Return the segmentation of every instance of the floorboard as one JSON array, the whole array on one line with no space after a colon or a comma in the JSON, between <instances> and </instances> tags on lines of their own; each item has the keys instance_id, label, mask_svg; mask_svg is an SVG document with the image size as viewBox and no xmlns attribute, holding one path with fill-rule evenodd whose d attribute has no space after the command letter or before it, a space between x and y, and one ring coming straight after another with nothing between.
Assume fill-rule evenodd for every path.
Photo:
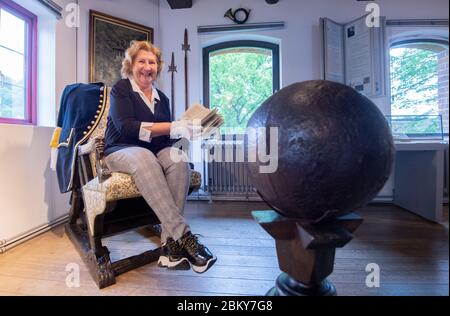
<instances>
[{"instance_id":1,"label":"floorboard","mask_svg":"<svg viewBox=\"0 0 450 316\"><path fill-rule=\"evenodd\" d=\"M197 274L191 271L174 271L159 268L153 263L117 277L118 283L103 290L97 288L80 257L65 234L62 226L57 227L0 255L0 296L13 295L158 295L191 296L264 295L273 285L280 272L276 255L275 242L252 218L251 211L269 209L264 203L221 202L189 201L186 208L186 218L193 232L201 234L200 238L218 258L216 265L204 274ZM449 261L448 206L444 206L445 222L438 224L432 223L404 210L388 204L368 205L357 212L365 220L356 232L353 240L342 249L337 249L334 270L329 279L336 287L339 295L449 295ZM116 260L150 249L159 243L145 228L108 238L104 240L111 252L111 257ZM365 285L366 265L374 262L380 266L380 288L369 288ZM66 283L69 273L65 268L74 263L80 270L80 287L68 287Z\"/></svg>"}]
</instances>

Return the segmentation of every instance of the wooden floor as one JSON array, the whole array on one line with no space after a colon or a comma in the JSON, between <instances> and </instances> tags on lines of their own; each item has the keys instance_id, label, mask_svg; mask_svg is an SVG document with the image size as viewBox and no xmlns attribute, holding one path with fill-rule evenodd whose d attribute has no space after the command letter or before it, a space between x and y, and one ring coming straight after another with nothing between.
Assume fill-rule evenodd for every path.
<instances>
[{"instance_id":1,"label":"wooden floor","mask_svg":"<svg viewBox=\"0 0 450 316\"><path fill-rule=\"evenodd\" d=\"M260 203L216 202L212 204L205 202L189 202L186 211L186 215L193 231L204 235L201 239L218 258L217 263L205 274L197 274L191 271L173 271L160 268L154 263L119 276L117 284L102 290L98 290L81 259L65 234L61 226L0 255L0 295L264 295L273 285L279 273L274 243L270 236L251 218L250 210L268 208ZM448 206L443 208L447 220L440 224L433 224L404 210L388 205L370 205L358 212L365 220L355 234L355 238L345 247L336 251L335 270L329 278L335 285L339 295L449 295L449 255ZM146 229L110 238L106 242L114 260L149 249L149 243L156 242L149 237ZM380 288L367 288L364 282L368 273L365 269L368 263L377 263L381 269ZM73 263L78 264L80 271L80 287L66 287L66 279L69 274L66 270L67 265Z\"/></svg>"}]
</instances>

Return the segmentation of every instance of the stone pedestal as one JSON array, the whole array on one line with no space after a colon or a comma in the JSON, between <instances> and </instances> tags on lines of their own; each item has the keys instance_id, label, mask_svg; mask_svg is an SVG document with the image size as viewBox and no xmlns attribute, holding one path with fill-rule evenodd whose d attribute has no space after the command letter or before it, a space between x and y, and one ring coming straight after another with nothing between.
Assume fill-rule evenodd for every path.
<instances>
[{"instance_id":1,"label":"stone pedestal","mask_svg":"<svg viewBox=\"0 0 450 316\"><path fill-rule=\"evenodd\" d=\"M275 287L268 291L267 295L280 296L327 296L336 295L336 290L332 283L326 279L333 271L336 248L345 246L353 237L352 233L359 227L363 219L354 213L316 224L308 224L299 219L286 217L272 210L253 211L252 215L257 221L275 240L279 267L283 272L276 280Z\"/></svg>"}]
</instances>

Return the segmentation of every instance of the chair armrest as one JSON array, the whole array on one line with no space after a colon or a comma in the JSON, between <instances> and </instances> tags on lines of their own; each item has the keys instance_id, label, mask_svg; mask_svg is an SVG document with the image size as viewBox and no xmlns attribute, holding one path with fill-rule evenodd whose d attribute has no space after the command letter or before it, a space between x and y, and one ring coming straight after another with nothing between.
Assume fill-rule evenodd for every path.
<instances>
[{"instance_id":1,"label":"chair armrest","mask_svg":"<svg viewBox=\"0 0 450 316\"><path fill-rule=\"evenodd\" d=\"M111 178L111 173L108 168L104 159L104 149L105 145L103 137L96 137L94 143L95 143L96 157L95 165L98 179L99 179L99 183L101 183L108 179L110 176Z\"/></svg>"},{"instance_id":2,"label":"chair armrest","mask_svg":"<svg viewBox=\"0 0 450 316\"><path fill-rule=\"evenodd\" d=\"M94 142L92 141L88 141L87 143L78 146L78 155L82 155L81 156L90 154L94 149Z\"/></svg>"}]
</instances>

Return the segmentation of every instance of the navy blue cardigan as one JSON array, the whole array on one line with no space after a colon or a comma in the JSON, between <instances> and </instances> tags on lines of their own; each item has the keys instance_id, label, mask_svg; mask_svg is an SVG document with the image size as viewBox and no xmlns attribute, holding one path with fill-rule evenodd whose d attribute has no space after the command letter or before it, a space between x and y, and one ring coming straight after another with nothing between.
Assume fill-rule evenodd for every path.
<instances>
[{"instance_id":1,"label":"navy blue cardigan","mask_svg":"<svg viewBox=\"0 0 450 316\"><path fill-rule=\"evenodd\" d=\"M159 90L157 90L161 100L155 99L155 106L153 114L137 92L133 91L130 81L127 79L120 79L112 88L110 95L110 106L105 137L105 155L108 155L118 150L132 146L137 146L146 148L156 154L164 148L171 146L177 140L171 140L168 135L153 137L150 143L139 140L139 135L140 127L142 122L171 122L170 107L169 100L166 95Z\"/></svg>"}]
</instances>

